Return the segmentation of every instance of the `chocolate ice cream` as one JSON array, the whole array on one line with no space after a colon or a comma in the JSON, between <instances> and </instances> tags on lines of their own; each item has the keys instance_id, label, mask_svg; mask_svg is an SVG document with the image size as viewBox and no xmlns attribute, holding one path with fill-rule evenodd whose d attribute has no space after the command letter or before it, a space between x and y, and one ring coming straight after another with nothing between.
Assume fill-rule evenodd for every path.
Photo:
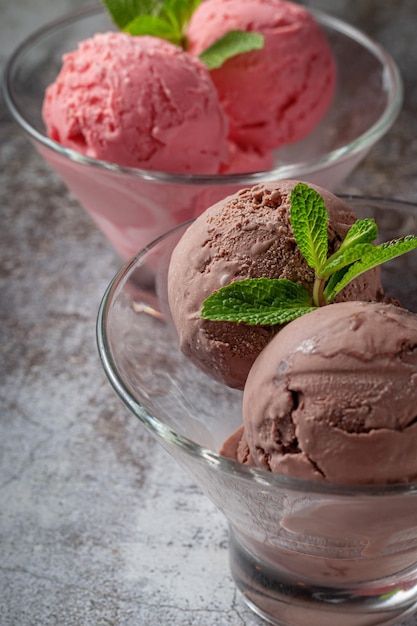
<instances>
[{"instance_id":1,"label":"chocolate ice cream","mask_svg":"<svg viewBox=\"0 0 417 626\"><path fill-rule=\"evenodd\" d=\"M417 315L391 304L356 302L345 302L322 307L297 319L284 327L258 357L249 374L243 396L243 426L224 446L222 453L241 462L293 477L323 480L338 483L361 484L407 482L417 480Z\"/></svg>"},{"instance_id":2,"label":"chocolate ice cream","mask_svg":"<svg viewBox=\"0 0 417 626\"><path fill-rule=\"evenodd\" d=\"M245 189L212 206L189 227L174 251L169 271L169 304L179 336L181 350L204 371L226 385L242 389L254 360L280 328L279 326L251 326L229 322L210 321L201 318L201 311L204 300L221 287L234 281L257 277L284 278L298 282L312 292L314 272L307 264L295 242L289 219L290 195L297 181L281 181L257 185L250 189ZM311 185L323 198L329 215L328 238L329 254L337 250L350 227L357 219L349 207L339 198L324 189ZM375 268L356 278L337 296L337 300L378 300L382 294L379 269Z\"/></svg>"}]
</instances>

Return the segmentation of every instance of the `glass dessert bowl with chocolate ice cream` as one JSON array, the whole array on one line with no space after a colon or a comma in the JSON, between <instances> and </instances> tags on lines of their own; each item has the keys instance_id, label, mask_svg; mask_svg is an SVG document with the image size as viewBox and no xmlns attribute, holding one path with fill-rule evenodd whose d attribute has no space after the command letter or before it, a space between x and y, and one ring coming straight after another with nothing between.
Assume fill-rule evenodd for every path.
<instances>
[{"instance_id":1,"label":"glass dessert bowl with chocolate ice cream","mask_svg":"<svg viewBox=\"0 0 417 626\"><path fill-rule=\"evenodd\" d=\"M416 206L399 201L367 198L338 198L319 188L312 189L329 205L325 260L317 242L324 228L309 229L316 234L307 244L300 239L299 216L287 201L297 182L278 182L251 193L275 198L282 233L287 244L293 229L293 249L306 258L306 247L317 252L316 259L297 266L304 267L302 280L287 275L267 278L294 284L299 300L296 308L284 292L285 307L275 306L274 330L250 364L246 386L223 384L216 367L214 377L209 373L207 345L196 332L197 349L192 359L179 349L179 339L169 304L182 285L168 288L168 274L173 250L195 223L171 231L125 265L110 285L101 304L98 322L98 343L104 368L119 397L186 469L225 515L230 529L230 568L239 590L252 609L271 623L302 626L394 624L416 608L417 596L417 507L415 410L417 365L417 273L412 253L394 257L415 246L415 238L406 235L417 232ZM222 257L229 270L217 272L221 282L207 291L226 294L227 309L237 293L220 290L247 280L235 267L236 280L232 280L232 261ZM273 244L266 245L262 228L248 222L244 227L255 236L250 255L257 265ZM190 266L203 259L206 269L220 235L217 224L214 239L205 239L206 253L188 254ZM204 294L199 317L214 315L203 311L211 295L203 291L205 276L200 273L199 288ZM335 226L331 208L343 204L343 229ZM250 326L248 322L210 320L210 325L232 324ZM375 260L381 253L393 259L379 266ZM356 263L367 269L345 284L349 276L360 270ZM270 287L260 297L270 305ZM184 274L182 289L193 295ZM214 224L211 209L207 213L208 224ZM261 326L271 313L264 311ZM225 204L236 201L233 195Z\"/></svg>"}]
</instances>

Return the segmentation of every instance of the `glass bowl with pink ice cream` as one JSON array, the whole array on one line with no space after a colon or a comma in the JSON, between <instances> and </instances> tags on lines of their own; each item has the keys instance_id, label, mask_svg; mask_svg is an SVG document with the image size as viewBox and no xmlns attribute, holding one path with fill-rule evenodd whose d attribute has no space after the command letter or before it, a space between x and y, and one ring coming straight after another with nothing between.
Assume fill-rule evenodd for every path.
<instances>
[{"instance_id":1,"label":"glass bowl with pink ice cream","mask_svg":"<svg viewBox=\"0 0 417 626\"><path fill-rule=\"evenodd\" d=\"M395 62L380 45L350 25L332 17L283 0L207 0L198 5L184 26L182 46L150 34L134 35L122 31L102 6L81 10L45 26L22 43L8 61L3 85L6 103L21 128L91 216L122 257L126 259L165 231L201 213L209 204L242 187L270 179L299 178L335 190L374 145L390 128L402 104L402 84ZM261 44L216 63L203 55L231 32L261 36Z\"/></svg>"}]
</instances>

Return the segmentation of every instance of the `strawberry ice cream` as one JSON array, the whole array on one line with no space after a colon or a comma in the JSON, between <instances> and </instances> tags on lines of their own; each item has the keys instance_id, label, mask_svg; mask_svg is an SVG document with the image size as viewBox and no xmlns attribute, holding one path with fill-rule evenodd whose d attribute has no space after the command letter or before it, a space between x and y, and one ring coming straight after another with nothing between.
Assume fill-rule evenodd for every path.
<instances>
[{"instance_id":1,"label":"strawberry ice cream","mask_svg":"<svg viewBox=\"0 0 417 626\"><path fill-rule=\"evenodd\" d=\"M227 163L222 165L220 172L222 174L229 174L259 172L269 170L273 167L274 160L272 151L257 150L257 149L249 147L244 148L229 140L228 145L228 158ZM205 206L209 206L213 203L209 203Z\"/></svg>"},{"instance_id":2,"label":"strawberry ice cream","mask_svg":"<svg viewBox=\"0 0 417 626\"><path fill-rule=\"evenodd\" d=\"M220 176L271 170L274 164L273 148L307 134L322 115L333 94L334 68L324 37L309 14L295 4L276 0L246 0L242 3L226 0L223 4L230 15L242 13L242 18L225 20L224 29L213 32L214 23L211 18L203 29L201 22L208 7L216 12L217 0L205 0L193 15L189 28L190 47L186 50L154 36L134 36L120 31L97 34L79 43L77 49L64 55L62 68L55 81L47 88L42 111L48 137L75 152L63 154L41 148L43 154L102 230L122 257L128 258L164 232L204 211L209 205L242 187L240 182L230 186ZM209 35L218 38L231 28L249 29L248 20L254 10L260 13L252 28L265 35L265 51L247 52L227 61L221 69L210 72L198 57L196 35L202 50L210 44ZM277 70L275 55L280 55L289 68ZM229 80L236 102L227 95L224 84ZM206 183L205 176L219 177L219 184ZM268 21L276 25L269 29L264 26ZM234 111L235 104L242 111L238 114Z\"/></svg>"},{"instance_id":3,"label":"strawberry ice cream","mask_svg":"<svg viewBox=\"0 0 417 626\"><path fill-rule=\"evenodd\" d=\"M190 54L198 55L227 32L237 30L258 32L264 36L264 48L233 57L211 73L230 124L230 138L243 146L254 146L260 149L271 149L300 140L314 128L327 110L333 97L336 79L335 62L325 36L310 13L304 7L282 0L207 0L200 4L192 16L187 32Z\"/></svg>"},{"instance_id":4,"label":"strawberry ice cream","mask_svg":"<svg viewBox=\"0 0 417 626\"><path fill-rule=\"evenodd\" d=\"M64 56L62 69L55 82L48 88L43 108L43 114L48 134L52 139L89 157L124 166L175 173L214 174L218 172L222 163L227 161L227 121L206 67L198 60L166 41L153 37L135 37L119 32L109 32L97 35L80 43L78 49Z\"/></svg>"}]
</instances>

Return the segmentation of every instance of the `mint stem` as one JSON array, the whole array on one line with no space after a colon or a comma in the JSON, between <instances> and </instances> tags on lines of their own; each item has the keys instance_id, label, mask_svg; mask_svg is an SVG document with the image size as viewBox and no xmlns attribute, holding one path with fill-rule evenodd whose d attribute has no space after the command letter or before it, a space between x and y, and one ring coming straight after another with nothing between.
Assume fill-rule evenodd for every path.
<instances>
[{"instance_id":1,"label":"mint stem","mask_svg":"<svg viewBox=\"0 0 417 626\"><path fill-rule=\"evenodd\" d=\"M322 279L316 276L314 281L313 288L313 301L316 306L322 306L326 304L326 302L323 294L325 285L325 281Z\"/></svg>"}]
</instances>

